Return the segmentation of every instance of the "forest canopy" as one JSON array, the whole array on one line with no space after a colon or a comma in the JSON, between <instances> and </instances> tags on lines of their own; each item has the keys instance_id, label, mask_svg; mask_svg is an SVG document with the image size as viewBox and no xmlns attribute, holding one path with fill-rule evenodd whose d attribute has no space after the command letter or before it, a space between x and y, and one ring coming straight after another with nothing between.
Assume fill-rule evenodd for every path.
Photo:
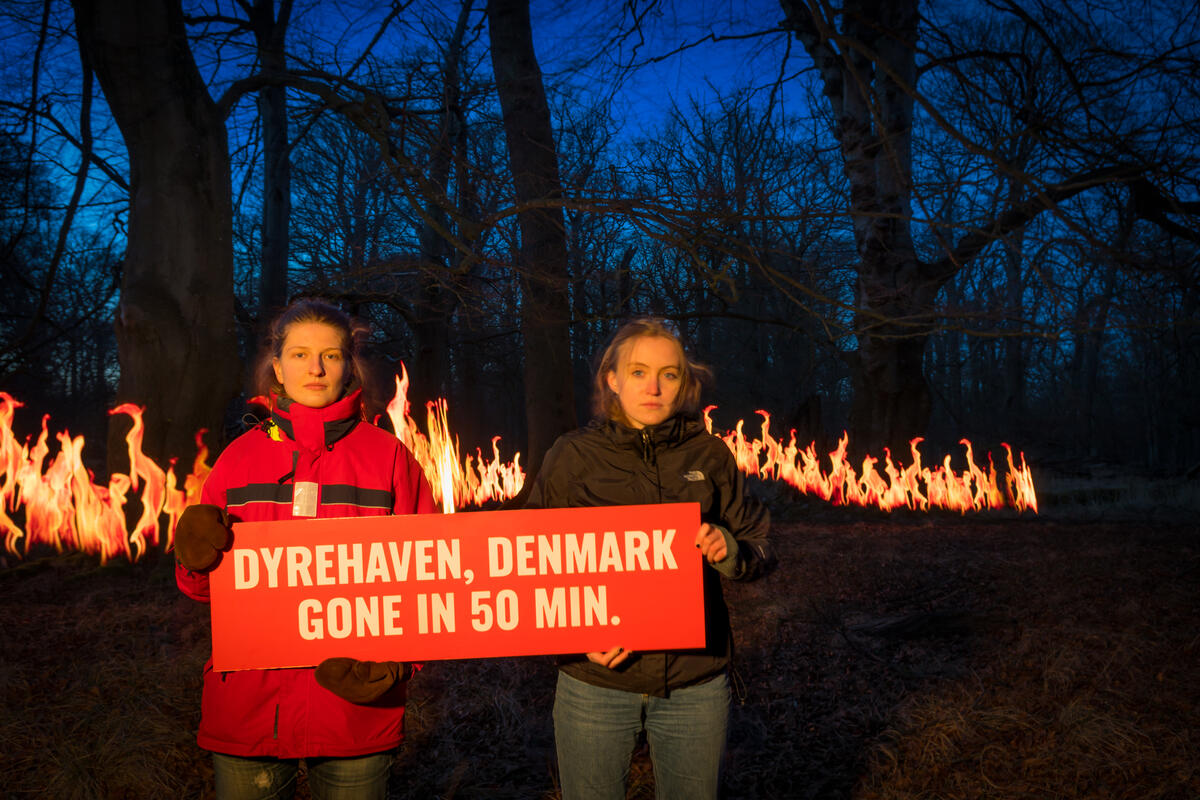
<instances>
[{"instance_id":1,"label":"forest canopy","mask_svg":"<svg viewBox=\"0 0 1200 800\"><path fill-rule=\"evenodd\" d=\"M354 0L13 0L0 9L4 71L0 96L0 389L99 443L109 407L128 400L147 407L147 452L188 459L195 430L209 428L214 446L237 431L260 324L291 297L327 296L370 322L382 389L405 363L414 403L445 396L462 442L473 448L500 434L535 465L554 436L587 417L590 359L623 317L650 314L671 319L717 376L707 395L720 426L769 410L774 428L825 445L843 431L872 453L922 435L946 452L964 435L992 450L1005 440L1041 461L1112 461L1157 473L1179 473L1200 463L1200 284L1200 87L1200 18L1194 4L907 0L568 3L560 0L417 0L384 5Z\"/></svg>"}]
</instances>

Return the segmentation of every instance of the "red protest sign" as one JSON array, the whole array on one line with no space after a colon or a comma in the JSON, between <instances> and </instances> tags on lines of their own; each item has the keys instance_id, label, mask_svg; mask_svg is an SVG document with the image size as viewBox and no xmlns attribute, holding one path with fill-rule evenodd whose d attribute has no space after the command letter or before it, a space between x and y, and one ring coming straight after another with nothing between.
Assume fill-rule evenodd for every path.
<instances>
[{"instance_id":1,"label":"red protest sign","mask_svg":"<svg viewBox=\"0 0 1200 800\"><path fill-rule=\"evenodd\" d=\"M210 577L214 669L220 671L314 665L327 657L346 656L362 660L413 661L596 651L618 646L637 651L693 648L704 646L702 558L692 543L700 522L697 503L236 523L231 547Z\"/></svg>"}]
</instances>

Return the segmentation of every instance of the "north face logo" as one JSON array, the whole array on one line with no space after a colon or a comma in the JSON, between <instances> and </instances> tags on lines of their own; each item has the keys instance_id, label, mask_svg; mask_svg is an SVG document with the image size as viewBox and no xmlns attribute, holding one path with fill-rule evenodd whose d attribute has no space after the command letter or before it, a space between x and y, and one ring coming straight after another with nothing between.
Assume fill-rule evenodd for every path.
<instances>
[{"instance_id":1,"label":"north face logo","mask_svg":"<svg viewBox=\"0 0 1200 800\"><path fill-rule=\"evenodd\" d=\"M691 470L683 474L684 479L689 482L696 482L705 480L705 476L703 472L699 470Z\"/></svg>"}]
</instances>

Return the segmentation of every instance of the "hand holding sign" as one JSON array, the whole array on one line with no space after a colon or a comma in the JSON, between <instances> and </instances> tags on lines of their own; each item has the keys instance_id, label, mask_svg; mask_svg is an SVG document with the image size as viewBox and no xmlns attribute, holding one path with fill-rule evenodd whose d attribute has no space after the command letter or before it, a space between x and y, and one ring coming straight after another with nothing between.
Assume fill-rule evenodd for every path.
<instances>
[{"instance_id":1,"label":"hand holding sign","mask_svg":"<svg viewBox=\"0 0 1200 800\"><path fill-rule=\"evenodd\" d=\"M224 510L215 505L207 504L195 504L185 508L178 521L174 544L177 560L184 568L197 572L210 568L217 560L222 549L228 545L230 537L229 518Z\"/></svg>"},{"instance_id":2,"label":"hand holding sign","mask_svg":"<svg viewBox=\"0 0 1200 800\"><path fill-rule=\"evenodd\" d=\"M709 564L714 564L724 559L727 554L726 535L720 527L705 523L700 526L695 539L696 546Z\"/></svg>"},{"instance_id":3,"label":"hand holding sign","mask_svg":"<svg viewBox=\"0 0 1200 800\"><path fill-rule=\"evenodd\" d=\"M357 661L351 658L336 657L325 659L316 667L315 676L319 685L350 702L358 704L366 704L375 701L398 683L412 677L412 665L393 662Z\"/></svg>"},{"instance_id":4,"label":"hand holding sign","mask_svg":"<svg viewBox=\"0 0 1200 800\"><path fill-rule=\"evenodd\" d=\"M606 667L610 669L614 669L626 660L633 652L620 647L616 647L604 652L590 652L586 654L588 660Z\"/></svg>"}]
</instances>

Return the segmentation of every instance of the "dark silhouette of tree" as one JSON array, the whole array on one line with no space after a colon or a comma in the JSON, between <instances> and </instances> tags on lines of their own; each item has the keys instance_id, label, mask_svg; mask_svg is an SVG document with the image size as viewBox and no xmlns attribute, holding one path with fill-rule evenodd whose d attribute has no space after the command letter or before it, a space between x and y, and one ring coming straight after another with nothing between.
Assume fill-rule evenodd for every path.
<instances>
[{"instance_id":1,"label":"dark silhouette of tree","mask_svg":"<svg viewBox=\"0 0 1200 800\"><path fill-rule=\"evenodd\" d=\"M263 163L262 264L259 283L260 291L260 315L269 316L274 309L283 308L288 298L288 232L291 202L290 156L286 88L282 83L271 83L258 91L259 114L262 121ZM268 76L281 76L286 68L285 43L287 28L292 8L292 0L281 0L276 10L274 0L254 0L253 4L238 0L246 14L256 42L261 72Z\"/></svg>"},{"instance_id":2,"label":"dark silhouette of tree","mask_svg":"<svg viewBox=\"0 0 1200 800\"><path fill-rule=\"evenodd\" d=\"M466 166L459 155L465 133L462 63L465 58L465 38L473 3L467 0L461 4L452 32L445 43L440 73L440 90L433 123L428 138L428 156L425 167L429 182L437 191L437 197L425 197L418 233L419 251L422 264L413 325L415 343L413 384L418 397L446 397L449 389L451 329L447 324L460 300L455 288L464 269L465 253L454 248L441 232L452 229L454 222L445 207L450 204L452 175L465 184ZM462 205L465 193L459 195L458 219L470 214Z\"/></svg>"},{"instance_id":3,"label":"dark silhouette of tree","mask_svg":"<svg viewBox=\"0 0 1200 800\"><path fill-rule=\"evenodd\" d=\"M562 210L554 202L562 197L554 138L541 73L533 48L528 0L490 0L487 7L492 60L503 115L520 230L518 269L522 288L521 320L528 443L527 467L531 476L536 473L543 456L558 435L576 426L569 345L567 259Z\"/></svg>"},{"instance_id":4,"label":"dark silhouette of tree","mask_svg":"<svg viewBox=\"0 0 1200 800\"><path fill-rule=\"evenodd\" d=\"M1152 26L1129 0L1099 7L999 0L968 8L945 2L781 2L788 20L722 9L699 21L691 3L589 8L590 25L555 52L553 26L535 60L526 3L398 4L352 20L337 14L351 4L250 1L188 4L188 12L79 0L82 46L101 79L94 91L73 67L77 44L47 5L30 1L0 9L15 35L0 43L11 64L32 64L30 83L0 86L0 121L15 165L4 200L9 292L3 304L3 374L34 382L47 375L97 397L114 378L111 337L95 337L122 277L122 373L152 363L156 394L118 396L154 407L211 400L212 386L170 394L179 374L221 369L236 383L236 366L203 341L213 316L196 311L219 295L231 260L242 348L249 347L262 304L286 291L324 293L373 321L375 351L389 367L409 366L414 404L449 396L453 423L471 447L495 433L533 458L586 410L587 360L622 316L647 313L672 318L717 372L718 425L768 409L777 436L796 426L803 441L849 428L856 451L907 456L907 439L924 433L945 453L964 435L1093 459L1128 453L1164 468L1194 460L1200 440L1186 407L1200 386L1194 319L1197 306L1197 23L1165 5ZM729 55L772 52L770 67L722 84L723 59L702 65L712 84L653 88L656 105L645 128L629 128L622 92L640 82L638 72L705 47L726 47ZM128 53L146 50L136 71L102 48L119 20L139 19ZM157 75L168 75L174 97L150 108ZM164 71L192 59L203 80ZM196 215L185 235L171 208ZM127 148L110 133L116 118Z\"/></svg>"},{"instance_id":5,"label":"dark silhouette of tree","mask_svg":"<svg viewBox=\"0 0 1200 800\"><path fill-rule=\"evenodd\" d=\"M77 0L74 4L77 34L127 146L129 161L130 213L116 325L121 375L116 399L146 405L144 450L163 464L171 456L186 458L194 449L193 438L199 429L222 432L225 407L238 390L239 362L234 329L229 164L224 122L192 60L181 10L177 4L142 0ZM110 442L110 461L123 450Z\"/></svg>"},{"instance_id":6,"label":"dark silhouette of tree","mask_svg":"<svg viewBox=\"0 0 1200 800\"><path fill-rule=\"evenodd\" d=\"M1131 98L1119 89L1126 56L1149 71L1154 61L1131 49L1105 64L1067 46L1067 35L1088 31L1086 22L1053 31L1014 3L996 3L1001 12L1021 21L1038 43L1056 54L1055 68L1071 88L1072 104L1049 117L1022 95L1011 99L1029 134L1062 146L1060 158L1035 172L1021 170L1028 155L1000 147L997 141L976 142L965 129L972 119L950 119L932 96L917 85L939 69L953 71L960 62L1020 59L1026 54L973 49L979 40L955 41L937 27L939 49L929 54L922 50L922 18L918 1L848 0L838 5L782 0L788 25L815 63L842 162L857 255L855 349L846 353L855 389L849 424L862 445L872 449L885 444L900 452L909 437L925 433L933 404L923 365L927 343L940 324L938 298L944 286L962 269L998 242L1009 241L1042 214L1052 213L1080 238L1088 235L1066 212L1072 199L1108 183L1147 188L1140 214L1147 219L1168 208L1177 213L1188 210L1152 179L1166 151L1152 149L1153 135L1120 121L1106 122L1100 109ZM941 127L957 145L993 161L1002 176L991 213L958 230L939 229L937 219L917 224L933 201L920 190L913 163L914 137L919 123ZM1155 130L1164 131L1173 124L1164 118ZM914 235L914 227L921 237L932 237L934 248ZM1005 99L984 94L988 103Z\"/></svg>"}]
</instances>

